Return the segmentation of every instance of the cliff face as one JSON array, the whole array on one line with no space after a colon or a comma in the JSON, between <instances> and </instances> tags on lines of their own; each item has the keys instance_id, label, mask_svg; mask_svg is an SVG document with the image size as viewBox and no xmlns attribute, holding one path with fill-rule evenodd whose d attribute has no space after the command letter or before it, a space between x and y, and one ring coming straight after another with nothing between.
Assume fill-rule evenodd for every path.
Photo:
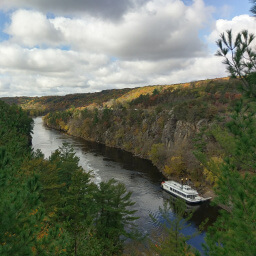
<instances>
[{"instance_id":1,"label":"cliff face","mask_svg":"<svg viewBox=\"0 0 256 256\"><path fill-rule=\"evenodd\" d=\"M207 122L208 123L206 119L202 119L193 123L181 120L177 120L174 116L173 111L170 111L169 116L170 114L170 117L167 121L162 132L162 136L161 139L162 143L164 143L167 149L171 150L176 145L183 144L188 141L192 139L197 132L199 132L202 127L207 126Z\"/></svg>"},{"instance_id":2,"label":"cliff face","mask_svg":"<svg viewBox=\"0 0 256 256\"><path fill-rule=\"evenodd\" d=\"M201 171L201 167L192 152L193 148L193 138L203 125L207 125L207 121L204 119L194 122L194 123L182 120L176 118L173 110L169 111L164 110L156 112L155 110L113 109L102 109L83 112L74 112L66 118L60 117L52 117L49 114L45 119L46 125L52 128L64 131L74 136L80 137L86 140L98 142L108 146L123 149L143 158L150 159L159 169L165 176L174 175L185 174L194 179L198 179L197 175ZM176 164L177 171L168 169L168 165ZM177 163L176 159L180 161Z\"/></svg>"}]
</instances>

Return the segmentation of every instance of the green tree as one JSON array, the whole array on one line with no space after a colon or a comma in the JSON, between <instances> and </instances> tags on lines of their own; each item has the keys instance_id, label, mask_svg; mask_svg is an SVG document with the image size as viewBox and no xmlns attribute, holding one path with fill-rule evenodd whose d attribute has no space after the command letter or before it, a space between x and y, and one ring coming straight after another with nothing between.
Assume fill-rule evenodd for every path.
<instances>
[{"instance_id":1,"label":"green tree","mask_svg":"<svg viewBox=\"0 0 256 256\"><path fill-rule=\"evenodd\" d=\"M28 166L27 161L31 156L30 137L32 126L32 120L25 115L21 109L16 106L9 106L0 101L0 193L0 255L34 255L39 253L41 255L58 255L57 251L62 254L65 253L61 249L58 238L59 232L49 227L47 229L47 237L44 232L46 227L44 206L41 200L41 186L38 174Z\"/></svg>"},{"instance_id":2,"label":"green tree","mask_svg":"<svg viewBox=\"0 0 256 256\"><path fill-rule=\"evenodd\" d=\"M61 218L63 219L64 225L68 232L71 238L72 244L71 242L70 254L77 256L78 255L89 255L88 250L93 248L88 248L90 244L90 237L93 233L93 227L96 210L96 204L93 197L93 192L96 186L90 183L91 175L87 173L82 170L78 170L73 173L72 178L72 182L68 190L67 196L62 199L62 204L63 206L61 210L62 214Z\"/></svg>"},{"instance_id":3,"label":"green tree","mask_svg":"<svg viewBox=\"0 0 256 256\"><path fill-rule=\"evenodd\" d=\"M0 102L0 254L3 255L32 255L32 247L35 246L36 240L36 235L40 229L36 226L42 218L42 214L41 207L38 212L40 205L38 177L34 175L26 179L19 175L20 167L23 161L23 157L29 154L29 139L31 132L31 128L32 120L27 117L19 107L15 106L9 106L1 101ZM34 214L31 214L35 211L38 211Z\"/></svg>"},{"instance_id":4,"label":"green tree","mask_svg":"<svg viewBox=\"0 0 256 256\"><path fill-rule=\"evenodd\" d=\"M32 177L26 181L22 181L16 177L15 172L18 165L7 166L11 160L3 149L0 149L0 192L0 255L32 255L32 248L36 243L36 236L40 230L40 221L42 220L43 214L39 198L39 194L38 177Z\"/></svg>"},{"instance_id":5,"label":"green tree","mask_svg":"<svg viewBox=\"0 0 256 256\"><path fill-rule=\"evenodd\" d=\"M153 144L149 153L150 160L151 160L153 164L157 166L158 165L164 163L166 159L166 150L164 144L160 143L158 144Z\"/></svg>"},{"instance_id":6,"label":"green tree","mask_svg":"<svg viewBox=\"0 0 256 256\"><path fill-rule=\"evenodd\" d=\"M233 78L239 78L241 82L240 88L246 98L252 98L256 97L256 89L255 85L256 77L255 70L256 72L256 53L252 47L252 43L255 37L253 34L249 34L247 30L243 30L243 31L237 34L235 38L233 37L232 30L227 30L226 33L222 33L219 40L216 42L219 49L215 55L225 58L223 62L226 66L228 71Z\"/></svg>"},{"instance_id":7,"label":"green tree","mask_svg":"<svg viewBox=\"0 0 256 256\"><path fill-rule=\"evenodd\" d=\"M35 153L34 157L31 161L31 170L36 169L39 173L42 185L42 200L47 210L50 226L55 227L58 223L62 228L63 232L62 236L66 243L65 247L67 255L84 255L88 256L109 255L114 255L122 252L125 238L132 238L134 234L132 229L130 229L126 226L132 226L133 222L136 218L132 215L136 212L130 209L134 204L130 199L131 193L127 192L124 185L118 184L113 180L100 183L98 187L91 182L91 173L85 172L79 165L79 158L75 155L74 150L70 145L64 144L49 157L49 160L44 160L40 152Z\"/></svg>"},{"instance_id":8,"label":"green tree","mask_svg":"<svg viewBox=\"0 0 256 256\"><path fill-rule=\"evenodd\" d=\"M98 113L99 114L98 108L95 108L94 111L93 124L96 125L99 121Z\"/></svg>"},{"instance_id":9,"label":"green tree","mask_svg":"<svg viewBox=\"0 0 256 256\"><path fill-rule=\"evenodd\" d=\"M253 5L254 6L252 6L250 11L254 14L255 17L256 15L256 0L251 0L251 1Z\"/></svg>"},{"instance_id":10,"label":"green tree","mask_svg":"<svg viewBox=\"0 0 256 256\"><path fill-rule=\"evenodd\" d=\"M229 147L223 146L224 140L219 140L224 136L214 136L222 146L224 154L224 161L219 166L219 174L215 190L216 194L215 202L224 206L228 211L222 210L215 224L207 231L205 251L207 255L216 256L237 255L256 255L256 200L255 193L256 179L255 174L256 160L255 156L256 148L255 104L256 100L255 67L255 58L256 54L251 47L254 36L246 31L242 31L233 39L232 31L230 30L222 34L217 43L219 50L216 55L224 57L224 62L231 76L238 79L241 83L239 88L243 94L242 99L236 104L224 131L229 133L229 138L232 142L233 148L229 151Z\"/></svg>"},{"instance_id":11,"label":"green tree","mask_svg":"<svg viewBox=\"0 0 256 256\"><path fill-rule=\"evenodd\" d=\"M75 154L74 149L67 143L63 143L63 145L58 149L54 152L52 154L49 158L50 162L56 165L56 169L58 170L58 181L59 185L62 185L62 188L60 192L64 195L68 193L69 186L71 185L72 181L72 177L73 173L77 171L82 169L79 165L79 159Z\"/></svg>"},{"instance_id":12,"label":"green tree","mask_svg":"<svg viewBox=\"0 0 256 256\"><path fill-rule=\"evenodd\" d=\"M96 219L96 236L101 242L103 250L103 255L120 255L123 249L124 241L127 238L135 238L138 234L135 229L136 227L134 221L139 218L134 216L136 210L132 210L131 207L135 204L130 200L131 192L127 192L125 187L122 183L118 183L112 179L107 182L101 182L95 194L95 199L98 205L98 209Z\"/></svg>"}]
</instances>

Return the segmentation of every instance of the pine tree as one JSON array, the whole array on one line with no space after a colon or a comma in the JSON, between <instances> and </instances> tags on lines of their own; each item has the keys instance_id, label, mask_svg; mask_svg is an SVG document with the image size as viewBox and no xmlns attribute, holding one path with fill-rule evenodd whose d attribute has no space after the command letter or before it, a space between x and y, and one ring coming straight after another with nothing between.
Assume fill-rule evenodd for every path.
<instances>
[{"instance_id":1,"label":"pine tree","mask_svg":"<svg viewBox=\"0 0 256 256\"><path fill-rule=\"evenodd\" d=\"M32 159L30 143L30 137L32 126L32 120L26 116L21 109L16 106L9 106L0 101L0 196L0 255L6 256L13 255L65 255L65 236L58 226L53 227L49 224L41 197L42 187L40 183L40 175L33 164Z\"/></svg>"},{"instance_id":2,"label":"pine tree","mask_svg":"<svg viewBox=\"0 0 256 256\"><path fill-rule=\"evenodd\" d=\"M95 189L95 185L90 182L91 175L87 173L82 170L78 170L73 173L72 178L72 182L69 188L66 196L62 198L62 207L60 210L61 214L60 218L63 222L65 228L68 232L72 242L71 244L70 253L77 255L90 255L86 252L93 248L88 248L91 241L90 237L93 233L94 229L94 221L96 210L96 203L93 197L93 192Z\"/></svg>"},{"instance_id":3,"label":"pine tree","mask_svg":"<svg viewBox=\"0 0 256 256\"><path fill-rule=\"evenodd\" d=\"M27 178L23 177L20 173L21 165L24 157L30 155L29 138L31 131L32 120L25 115L20 108L8 105L0 102L0 184L0 255L32 255L32 248L37 245L36 237L40 230L40 222L43 217L44 211L41 204L40 197L40 186L37 175L32 175Z\"/></svg>"},{"instance_id":4,"label":"pine tree","mask_svg":"<svg viewBox=\"0 0 256 256\"><path fill-rule=\"evenodd\" d=\"M71 185L72 181L72 174L77 170L82 168L79 165L79 159L75 154L74 150L71 145L67 143L63 143L63 145L52 154L49 159L50 161L51 162L55 164L57 169L58 169L59 184L63 184L65 185L62 190L61 192L62 194L67 192L70 185Z\"/></svg>"},{"instance_id":5,"label":"pine tree","mask_svg":"<svg viewBox=\"0 0 256 256\"><path fill-rule=\"evenodd\" d=\"M138 234L136 230L136 226L134 223L134 221L139 218L134 216L136 210L132 210L131 208L135 203L130 200L131 192L127 192L125 187L122 183L118 183L112 179L107 182L101 182L95 194L95 199L98 205L98 209L96 219L96 236L101 242L103 250L103 255L117 255L121 253L123 249L124 241L127 238L135 238Z\"/></svg>"},{"instance_id":6,"label":"pine tree","mask_svg":"<svg viewBox=\"0 0 256 256\"><path fill-rule=\"evenodd\" d=\"M250 11L254 14L255 17L256 13L256 0L250 0L253 4L253 6L252 6Z\"/></svg>"},{"instance_id":7,"label":"pine tree","mask_svg":"<svg viewBox=\"0 0 256 256\"><path fill-rule=\"evenodd\" d=\"M225 141L218 139L224 136L214 136L222 147L225 154L223 161L219 166L219 174L215 191L216 195L215 202L224 206L226 210L222 210L215 224L211 227L207 233L205 250L207 255L213 256L244 255L251 256L256 255L256 199L255 195L256 179L255 175L256 161L255 155L256 149L256 122L255 118L256 87L255 73L256 69L256 53L251 47L254 36L246 31L242 31L233 39L232 31L230 30L225 33L221 34L221 38L217 42L219 49L217 55L223 57L230 75L240 81L240 89L243 95L242 99L237 102L229 121L226 125L225 133L229 132L229 140L232 140L233 149L221 144Z\"/></svg>"}]
</instances>

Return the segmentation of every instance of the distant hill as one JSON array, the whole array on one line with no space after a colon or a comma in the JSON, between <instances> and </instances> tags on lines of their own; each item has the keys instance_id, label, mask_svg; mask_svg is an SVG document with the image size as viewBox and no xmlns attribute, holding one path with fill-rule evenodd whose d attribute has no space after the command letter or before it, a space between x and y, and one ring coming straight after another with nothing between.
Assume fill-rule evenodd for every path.
<instances>
[{"instance_id":1,"label":"distant hill","mask_svg":"<svg viewBox=\"0 0 256 256\"><path fill-rule=\"evenodd\" d=\"M58 111L65 110L72 107L78 108L88 106L92 104L101 105L105 102L109 101L113 98L118 98L132 90L127 88L125 89L120 89L104 90L100 92L90 93L73 94L69 94L64 96L52 96L32 97L28 97L24 96L20 97L4 97L0 98L3 101L9 104L15 104L21 106L24 110L28 110L32 116L43 115L49 112L54 111Z\"/></svg>"},{"instance_id":2,"label":"distant hill","mask_svg":"<svg viewBox=\"0 0 256 256\"><path fill-rule=\"evenodd\" d=\"M223 91L227 92L232 91L234 81L230 82L228 78L218 78L216 79L211 79L171 85L158 85L133 88L118 89L104 90L100 92L75 94L70 94L63 96L53 96L31 97L24 96L20 97L2 97L1 100L9 104L16 104L20 106L25 110L26 110L33 116L44 115L50 112L66 110L70 108L76 108L80 109L87 108L91 109L97 107L97 108L106 107L110 108L116 105L123 105L127 106L128 103L130 107L137 108L146 108L150 106L162 105L169 102L170 98L175 97L172 101L177 103L177 100L183 101L182 99L184 95L190 98L188 95L192 88L197 88L196 91L201 91L201 95L205 92L211 93L214 92ZM183 90L178 95L176 95L179 90Z\"/></svg>"}]
</instances>

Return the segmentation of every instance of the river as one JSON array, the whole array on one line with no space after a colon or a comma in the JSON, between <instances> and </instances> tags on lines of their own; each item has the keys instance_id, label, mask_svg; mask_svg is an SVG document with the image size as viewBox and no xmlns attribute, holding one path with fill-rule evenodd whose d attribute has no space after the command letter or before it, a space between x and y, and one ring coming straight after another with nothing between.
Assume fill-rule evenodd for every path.
<instances>
[{"instance_id":1,"label":"river","mask_svg":"<svg viewBox=\"0 0 256 256\"><path fill-rule=\"evenodd\" d=\"M79 138L74 137L46 127L44 125L41 117L34 118L34 127L32 139L32 145L35 150L40 149L46 158L50 156L52 152L61 146L66 142L72 145L75 150L76 154L80 159L80 164L84 169L88 171L92 170L94 177L94 182L106 181L113 178L120 182L124 183L128 191L132 191L132 201L136 202L135 207L138 211L137 214L140 218L137 222L142 232L148 233L155 228L149 216L149 213L159 218L159 207L162 207L164 202L170 195L160 189L160 184L163 178L155 166L153 166L150 161L138 158L129 153L119 149L110 148L100 144L89 142ZM193 216L190 221L191 226L182 231L185 234L192 234L197 230L201 222L208 218L210 225L216 218L218 209L209 205L209 203L205 203L200 206L196 207ZM202 252L202 245L204 241L205 233L199 234L188 242Z\"/></svg>"}]
</instances>

